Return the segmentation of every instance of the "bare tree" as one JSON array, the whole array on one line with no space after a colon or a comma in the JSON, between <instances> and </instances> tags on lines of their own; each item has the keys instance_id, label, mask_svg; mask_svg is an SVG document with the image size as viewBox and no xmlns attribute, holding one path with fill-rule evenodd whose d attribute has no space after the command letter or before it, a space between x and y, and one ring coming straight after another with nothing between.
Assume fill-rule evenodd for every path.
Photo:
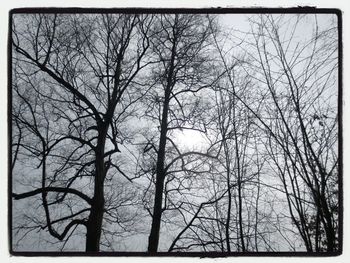
<instances>
[{"instance_id":1,"label":"bare tree","mask_svg":"<svg viewBox=\"0 0 350 263\"><path fill-rule=\"evenodd\" d=\"M149 238L148 252L156 252L158 247L160 226L163 208L163 195L168 191L164 191L164 185L171 166L185 157L193 153L181 153L171 138L171 134L177 129L197 129L204 130L203 125L195 117L199 114L196 108L196 97L192 100L186 99L186 96L198 93L205 88L209 86L210 76L205 75L208 68L206 64L208 60L204 55L208 55L207 42L209 35L208 24L204 16L196 15L186 15L177 14L173 15L161 15L157 21L156 33L152 40L152 46L154 55L159 62L154 70L155 85L162 89L160 92L155 91L150 95L154 106L150 106L151 117L159 121L159 137L158 146L154 148L157 156L155 167L155 191L151 232ZM175 152L175 157L172 161L166 147L170 144ZM194 102L193 107L189 104ZM156 108L156 112L152 111Z\"/></svg>"},{"instance_id":2,"label":"bare tree","mask_svg":"<svg viewBox=\"0 0 350 263\"><path fill-rule=\"evenodd\" d=\"M299 29L305 22L304 18L300 16L285 17L268 15L252 21L254 30L252 44L256 49L256 55L249 66L254 67L259 73L253 77L261 83L266 89L263 105L260 112L253 112L267 134L267 147L272 163L272 168L278 175L282 182L292 221L298 229L308 251L333 251L337 249L337 240L336 236L338 207L332 197L337 192L338 176L337 170L338 164L337 153L337 126L336 95L334 87L336 83L337 55L336 28L331 25L320 29L316 15L310 38L304 41L293 42ZM321 239L325 241L325 246L321 245Z\"/></svg>"},{"instance_id":3,"label":"bare tree","mask_svg":"<svg viewBox=\"0 0 350 263\"><path fill-rule=\"evenodd\" d=\"M23 88L29 84L32 90L31 94L36 97L49 106L51 113L42 110L38 112L33 108L26 92L19 86L17 94L27 105L32 116L32 122L26 121L26 116L15 118L16 123L22 122L27 130L42 141L42 151L30 153L35 157L40 158L42 170L42 185L36 189L19 194L12 194L15 199L27 198L41 193L46 216L46 223L51 235L62 241L75 225L80 224L86 226L86 251L99 251L103 216L105 211L105 182L109 171L115 173L118 169L113 156L120 151L118 147L119 127L126 113L136 99L128 90L139 73L149 63L142 61L149 46L148 31L153 18L141 15L17 15L14 20L12 38L15 68L24 80ZM83 210L57 219L51 219L49 206L66 203L67 194L73 194L84 200L88 204ZM71 220L65 228L62 234L58 234L52 225L67 219ZM35 124L41 113L45 115L47 125L42 127ZM53 170L46 169L45 162L49 158L59 166L49 165ZM53 201L48 203L45 196L54 194ZM77 214L88 213L83 219L76 219ZM27 147L22 144L15 144L14 147ZM76 182L83 177L83 182ZM73 185L81 189L74 189Z\"/></svg>"},{"instance_id":4,"label":"bare tree","mask_svg":"<svg viewBox=\"0 0 350 263\"><path fill-rule=\"evenodd\" d=\"M13 232L18 248L34 236L41 237L30 249L82 250L84 243L86 252L134 250L145 250L152 254L161 251L245 252L284 251L339 252L339 181L337 80L338 56L338 37L334 15L247 15L247 21L227 29L227 24L235 15L172 14L13 14L11 38L12 56L12 113L11 168L13 184L12 194L13 202Z\"/></svg>"}]
</instances>

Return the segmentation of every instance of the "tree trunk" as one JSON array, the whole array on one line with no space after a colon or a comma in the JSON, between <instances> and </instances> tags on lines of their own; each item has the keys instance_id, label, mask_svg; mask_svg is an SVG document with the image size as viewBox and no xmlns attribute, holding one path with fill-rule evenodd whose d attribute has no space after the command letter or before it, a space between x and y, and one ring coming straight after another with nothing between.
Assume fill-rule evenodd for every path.
<instances>
[{"instance_id":1,"label":"tree trunk","mask_svg":"<svg viewBox=\"0 0 350 263\"><path fill-rule=\"evenodd\" d=\"M320 200L321 204L325 219L326 223L324 225L326 234L327 244L327 250L328 252L335 251L336 247L335 246L335 233L334 228L332 222L332 216L329 210L327 202L324 195L320 197L321 201Z\"/></svg>"},{"instance_id":2,"label":"tree trunk","mask_svg":"<svg viewBox=\"0 0 350 263\"><path fill-rule=\"evenodd\" d=\"M238 209L239 223L239 227L241 246L242 252L245 252L246 250L244 238L243 227L243 219L242 214L243 210L242 205L243 207L242 200L242 185L241 176L242 176L241 172L241 167L240 158L238 138L237 129L235 121L233 121L233 126L235 145L236 158L237 174L237 180L238 200Z\"/></svg>"},{"instance_id":3,"label":"tree trunk","mask_svg":"<svg viewBox=\"0 0 350 263\"><path fill-rule=\"evenodd\" d=\"M95 196L93 202L93 204L91 208L91 212L89 217L87 225L86 244L86 252L99 252L100 248L100 241L102 226L103 215L104 201L104 197L102 196L98 196L100 197Z\"/></svg>"},{"instance_id":4,"label":"tree trunk","mask_svg":"<svg viewBox=\"0 0 350 263\"><path fill-rule=\"evenodd\" d=\"M167 134L168 126L168 114L171 91L174 84L173 77L175 56L176 52L176 36L174 36L171 57L169 67L167 74L167 80L164 95L164 99L162 115L160 135L159 145L158 152L156 170L156 189L154 203L152 222L151 231L149 236L148 251L149 252L153 253L157 252L159 241L159 234L161 221L162 209L162 201L164 185L165 175L164 165L165 159L166 138Z\"/></svg>"},{"instance_id":5,"label":"tree trunk","mask_svg":"<svg viewBox=\"0 0 350 263\"><path fill-rule=\"evenodd\" d=\"M228 195L227 214L226 222L225 227L226 242L227 252L231 252L230 241L230 228L231 212L232 202L231 183L230 178L231 174L230 167L230 158L227 143L228 142L224 141L224 147L226 159L226 180Z\"/></svg>"},{"instance_id":6,"label":"tree trunk","mask_svg":"<svg viewBox=\"0 0 350 263\"><path fill-rule=\"evenodd\" d=\"M162 201L164 185L165 175L164 167L165 153L166 142L167 126L167 120L169 104L170 93L170 89L166 90L165 99L162 116L161 131L157 160L156 175L156 188L153 213L151 231L149 237L148 252L157 252L159 240L159 234L161 221L162 207Z\"/></svg>"},{"instance_id":7,"label":"tree trunk","mask_svg":"<svg viewBox=\"0 0 350 263\"><path fill-rule=\"evenodd\" d=\"M104 211L104 202L105 204L104 195L104 181L106 173L105 165L104 160L104 151L105 145L106 131L104 128L100 133L98 141L96 150L95 177L94 194L93 201L91 206L91 210L87 224L86 243L86 252L98 252L100 249L100 240L102 228L102 224Z\"/></svg>"},{"instance_id":8,"label":"tree trunk","mask_svg":"<svg viewBox=\"0 0 350 263\"><path fill-rule=\"evenodd\" d=\"M152 253L157 252L159 241L159 234L161 221L162 207L162 199L164 184L164 178L163 174L157 174L156 192L155 195L154 208L153 212L152 223L151 231L149 237L148 252Z\"/></svg>"}]
</instances>

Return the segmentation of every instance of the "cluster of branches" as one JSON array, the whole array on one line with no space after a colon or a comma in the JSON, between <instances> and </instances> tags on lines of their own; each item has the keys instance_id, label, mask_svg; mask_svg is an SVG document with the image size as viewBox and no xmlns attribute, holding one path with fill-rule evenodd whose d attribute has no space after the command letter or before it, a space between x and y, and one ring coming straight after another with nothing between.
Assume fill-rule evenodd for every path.
<instances>
[{"instance_id":1,"label":"cluster of branches","mask_svg":"<svg viewBox=\"0 0 350 263\"><path fill-rule=\"evenodd\" d=\"M339 249L338 117L337 108L337 29L333 20L320 25L315 15L260 15L250 17L251 32L227 31L220 23L220 16L184 14L103 14L31 14L23 15L13 15L12 42L12 197L17 201L13 203L13 236L18 248L27 246L26 238L46 234L43 246L47 249L81 249L84 242L86 252L129 250L138 238L149 237L135 248L153 253L160 251L279 251L284 250L335 251ZM180 140L187 131L192 131L201 138L195 146L184 145ZM307 22L312 22L306 39L298 39Z\"/></svg>"}]
</instances>

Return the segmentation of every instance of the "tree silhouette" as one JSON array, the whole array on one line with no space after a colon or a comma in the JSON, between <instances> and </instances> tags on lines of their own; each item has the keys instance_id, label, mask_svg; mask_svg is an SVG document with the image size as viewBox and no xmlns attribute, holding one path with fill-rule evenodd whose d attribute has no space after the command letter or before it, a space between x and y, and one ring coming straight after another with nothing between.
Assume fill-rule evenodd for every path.
<instances>
[{"instance_id":1,"label":"tree silhouette","mask_svg":"<svg viewBox=\"0 0 350 263\"><path fill-rule=\"evenodd\" d=\"M11 54L11 120L12 230L14 251L57 251L84 250L92 254L101 251L145 251L152 256L160 252L225 252L297 251L337 253L341 252L340 199L339 121L338 66L338 31L335 14L255 14L249 15L170 13L127 14L97 13L24 13L13 11L10 40Z\"/></svg>"},{"instance_id":2,"label":"tree silhouette","mask_svg":"<svg viewBox=\"0 0 350 263\"><path fill-rule=\"evenodd\" d=\"M18 78L14 100L19 107L19 114L13 115L21 134L29 133L33 140L39 140L41 144L39 152L33 149L33 142L14 144L19 150L23 147L30 156L39 160L42 173L41 186L36 189L13 195L14 199L21 199L41 194L46 217L46 223L51 235L60 240L64 239L69 231L77 224L86 226L86 251L99 251L103 216L106 210L104 186L108 172L112 172L111 167L118 168L115 162L116 154L120 152L118 145L120 123L128 112L135 98L127 91L139 73L148 63L142 60L149 46L148 31L153 17L139 15L29 15L16 19L12 33L15 73ZM71 206L67 194L72 194L88 203L81 211L62 216L58 219L51 219L49 207L60 204ZM61 235L52 226L58 222L70 220ZM20 103L28 107L22 115ZM50 170L46 167L50 160ZM23 24L30 19L29 25ZM77 219L78 215L85 217Z\"/></svg>"}]
</instances>

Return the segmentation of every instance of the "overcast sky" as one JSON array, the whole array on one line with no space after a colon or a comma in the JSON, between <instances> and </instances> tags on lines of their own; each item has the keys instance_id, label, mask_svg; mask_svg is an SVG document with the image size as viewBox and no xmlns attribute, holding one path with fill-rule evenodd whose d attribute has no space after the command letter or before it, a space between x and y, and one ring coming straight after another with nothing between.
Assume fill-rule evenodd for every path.
<instances>
[{"instance_id":1,"label":"overcast sky","mask_svg":"<svg viewBox=\"0 0 350 263\"><path fill-rule=\"evenodd\" d=\"M248 23L245 21L246 17L246 15L223 15L222 18L223 23L228 25L229 26L234 25L238 25L239 29L242 30L246 27L248 30L249 28ZM4 130L2 138L6 140L7 136L6 135L6 130L5 132ZM30 4L35 3L35 1L34 1L23 2L28 4L26 5L32 5ZM37 259L27 259L32 262L37 261ZM51 4L57 6L59 2L55 1L52 2L57 4ZM90 3L90 6L92 6L93 1L86 1L86 2ZM3 24L6 24L6 19L7 19L6 15L1 18L5 18L5 23ZM182 261L182 259L175 259L173 260L180 262L180 260ZM4 247L1 242L0 248L1 246L2 248L2 252ZM5 33L5 37L1 39L5 40L6 38L6 31ZM3 106L6 107L6 103L4 101ZM117 260L112 258L109 260L111 261ZM75 262L79 262L80 261L76 258ZM7 229L2 229L5 234L6 230ZM6 114L6 110L3 111L3 114ZM318 259L318 261L322 261L324 259ZM276 1L276 3L280 4L281 2ZM36 4L36 6L39 6L41 4ZM192 262L190 258L188 262ZM77 6L72 3L70 4L75 6ZM4 73L6 72L6 68L3 72ZM2 240L5 241L7 240L3 238ZM6 193L6 191L1 191L4 193ZM90 261L94 260L95 259L90 259ZM101 6L100 1L97 4L100 4ZM7 41L3 41L3 45L5 42ZM7 96L1 96L4 98ZM3 118L4 121L7 118ZM6 154L8 153L4 153L4 157ZM5 160L7 158L3 158L5 162ZM130 261L131 263L133 259L131 259ZM140 259L136 260L139 261L140 261ZM160 260L156 261L159 262L160 262ZM331 3L327 2L330 4L333 4ZM6 184L2 184L3 186ZM6 202L2 202L2 204L4 203ZM322 2L325 3L325 1ZM95 5L96 3L96 2L94 3ZM3 63L4 65L6 64L4 63ZM4 201L4 200L5 199L1 200ZM12 258L11 262L13 260ZM141 261L143 261L142 258ZM13 2L15 1L10 1ZM5 57L7 56L2 56ZM71 260L73 259L68 259ZM228 259L227 262L229 261Z\"/></svg>"}]
</instances>

